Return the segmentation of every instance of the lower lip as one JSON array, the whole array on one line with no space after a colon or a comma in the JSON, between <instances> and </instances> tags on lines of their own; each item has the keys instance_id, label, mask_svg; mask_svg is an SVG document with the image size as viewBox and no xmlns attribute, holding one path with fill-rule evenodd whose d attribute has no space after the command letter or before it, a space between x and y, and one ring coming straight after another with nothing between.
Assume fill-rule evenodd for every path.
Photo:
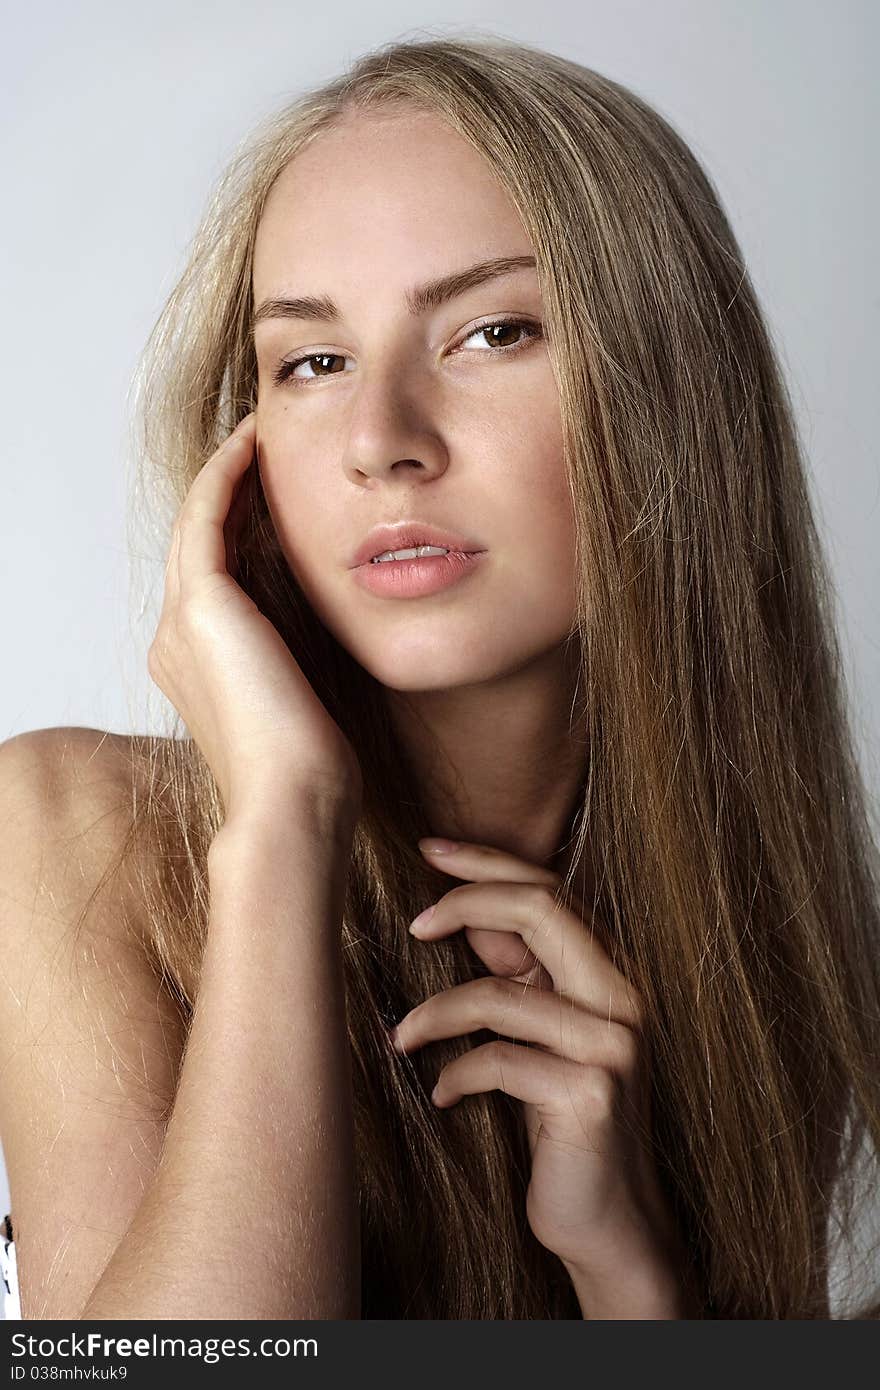
<instances>
[{"instance_id":1,"label":"lower lip","mask_svg":"<svg viewBox=\"0 0 880 1390\"><path fill-rule=\"evenodd\" d=\"M375 594L386 597L406 598L430 595L453 585L475 569L486 552L451 552L446 554L375 563L368 561L354 569L355 581L363 588Z\"/></svg>"}]
</instances>

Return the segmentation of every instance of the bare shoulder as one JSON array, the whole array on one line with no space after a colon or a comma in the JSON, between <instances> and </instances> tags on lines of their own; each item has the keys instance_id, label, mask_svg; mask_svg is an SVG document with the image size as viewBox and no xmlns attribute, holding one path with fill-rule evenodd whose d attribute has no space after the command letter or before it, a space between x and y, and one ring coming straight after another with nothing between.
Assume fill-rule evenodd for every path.
<instances>
[{"instance_id":1,"label":"bare shoulder","mask_svg":"<svg viewBox=\"0 0 880 1390\"><path fill-rule=\"evenodd\" d=\"M80 808L97 805L106 810L127 804L132 770L138 766L134 751L150 742L161 743L166 740L119 734L86 727L51 727L20 733L0 743L0 769L6 797L21 797L25 809L37 807L58 822L72 812L75 820Z\"/></svg>"},{"instance_id":2,"label":"bare shoulder","mask_svg":"<svg viewBox=\"0 0 880 1390\"><path fill-rule=\"evenodd\" d=\"M122 850L132 819L134 799L147 796L147 769L151 752L170 741L157 736L126 735L85 727L52 727L21 733L0 744L0 834L6 834L9 846L27 834L28 860L44 859L54 875L65 869L83 881L94 877L95 868L108 869ZM122 872L114 885L117 912L103 922L106 929L118 928L118 934L144 926L137 913L137 902L125 895L130 879ZM147 867L142 839L136 845L139 867ZM133 914L119 909L134 907Z\"/></svg>"},{"instance_id":3,"label":"bare shoulder","mask_svg":"<svg viewBox=\"0 0 880 1390\"><path fill-rule=\"evenodd\" d=\"M158 978L143 947L144 918L137 899L136 877L115 873L131 822L132 796L137 794L144 739L95 729L63 727L31 731L0 743L0 950L4 966L0 982L0 1130L9 1178L23 1317L76 1319L127 1227L158 1162L184 1044L185 1025L178 1008Z\"/></svg>"}]
</instances>

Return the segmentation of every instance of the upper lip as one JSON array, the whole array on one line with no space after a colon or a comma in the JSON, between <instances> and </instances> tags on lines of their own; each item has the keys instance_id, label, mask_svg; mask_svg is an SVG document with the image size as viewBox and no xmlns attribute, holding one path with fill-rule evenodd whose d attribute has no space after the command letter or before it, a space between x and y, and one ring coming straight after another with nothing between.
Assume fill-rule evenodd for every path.
<instances>
[{"instance_id":1,"label":"upper lip","mask_svg":"<svg viewBox=\"0 0 880 1390\"><path fill-rule=\"evenodd\" d=\"M399 550L427 545L444 547L454 551L474 553L485 549L480 542L444 528L417 520L404 520L396 523L379 525L372 529L357 548L350 561L350 569L369 562L376 556L389 550Z\"/></svg>"}]
</instances>

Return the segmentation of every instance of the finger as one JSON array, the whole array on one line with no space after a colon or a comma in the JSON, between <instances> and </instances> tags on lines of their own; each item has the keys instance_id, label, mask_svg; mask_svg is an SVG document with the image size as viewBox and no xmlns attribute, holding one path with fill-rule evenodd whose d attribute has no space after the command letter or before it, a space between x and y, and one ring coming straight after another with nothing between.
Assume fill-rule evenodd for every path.
<instances>
[{"instance_id":1,"label":"finger","mask_svg":"<svg viewBox=\"0 0 880 1390\"><path fill-rule=\"evenodd\" d=\"M227 556L224 525L230 509L236 485L252 462L254 455L256 415L250 412L205 464L192 484L179 516L178 566L179 584L181 592L187 584L203 579L206 575L226 571Z\"/></svg>"},{"instance_id":2,"label":"finger","mask_svg":"<svg viewBox=\"0 0 880 1390\"><path fill-rule=\"evenodd\" d=\"M513 1041L537 1044L556 1054L584 1064L601 1065L628 1079L635 1073L639 1053L638 1042L627 1026L593 1014L559 995L495 977L484 977L443 991L420 1004L402 1018L391 1036L395 1050L405 1055L434 1040L450 1038L487 1029Z\"/></svg>"},{"instance_id":3,"label":"finger","mask_svg":"<svg viewBox=\"0 0 880 1390\"><path fill-rule=\"evenodd\" d=\"M564 1057L498 1040L469 1050L447 1064L440 1073L432 1095L433 1102L440 1107L453 1106L462 1096L497 1090L540 1109L540 1117L546 1129L548 1119L562 1120L564 1128L556 1137L566 1136L577 1144L589 1137L583 1127L586 1116L591 1112L604 1123L610 1114L616 1085L601 1069L582 1066Z\"/></svg>"},{"instance_id":4,"label":"finger","mask_svg":"<svg viewBox=\"0 0 880 1390\"><path fill-rule=\"evenodd\" d=\"M543 883L555 887L561 882L560 876L553 871L491 846L465 841L452 842L427 836L419 841L419 848L431 865L451 877L465 878L476 881L499 880ZM471 947L493 974L526 982L542 988L552 988L552 980L538 960L515 933L491 933L468 927L465 934Z\"/></svg>"},{"instance_id":5,"label":"finger","mask_svg":"<svg viewBox=\"0 0 880 1390\"><path fill-rule=\"evenodd\" d=\"M536 864L508 851L475 842L459 841L454 842L433 837L426 837L418 841L420 850L431 865L451 877L465 878L472 881L498 880L541 883L559 887L564 881L559 873L543 865ZM581 888L573 886L567 891L566 900L572 903L582 918L592 915L592 909L587 909L586 902L595 897L595 883L591 864L584 864L580 870ZM437 845L453 846L442 850L430 848Z\"/></svg>"},{"instance_id":6,"label":"finger","mask_svg":"<svg viewBox=\"0 0 880 1390\"><path fill-rule=\"evenodd\" d=\"M226 568L230 575L237 578L239 571L238 543L251 501L255 477L255 469L252 465L235 484L229 511L223 525L224 542L226 551Z\"/></svg>"},{"instance_id":7,"label":"finger","mask_svg":"<svg viewBox=\"0 0 880 1390\"><path fill-rule=\"evenodd\" d=\"M534 864L512 853L491 846L465 841L452 842L426 837L418 842L419 848L429 863L440 871L452 876L482 881L494 879L543 883L558 885L563 881L558 873L543 866ZM442 843L455 846L451 849L439 850L431 847Z\"/></svg>"},{"instance_id":8,"label":"finger","mask_svg":"<svg viewBox=\"0 0 880 1390\"><path fill-rule=\"evenodd\" d=\"M601 941L594 935L595 918L585 921L572 910L556 903L554 891L549 885L534 883L482 882L461 885L449 891L434 906L433 915L413 933L423 940L439 940L466 926L492 932L517 933L540 964L549 972L555 990L587 1009L631 1026L639 1026L640 1016L637 1000L630 984L613 965Z\"/></svg>"}]
</instances>

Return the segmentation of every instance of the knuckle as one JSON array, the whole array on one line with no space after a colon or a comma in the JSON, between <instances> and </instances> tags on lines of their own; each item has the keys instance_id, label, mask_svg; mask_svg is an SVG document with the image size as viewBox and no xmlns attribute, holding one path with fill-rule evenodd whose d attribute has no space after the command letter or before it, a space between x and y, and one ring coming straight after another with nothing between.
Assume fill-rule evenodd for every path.
<instances>
[{"instance_id":1,"label":"knuckle","mask_svg":"<svg viewBox=\"0 0 880 1390\"><path fill-rule=\"evenodd\" d=\"M615 1024L612 1032L611 1045L611 1058L614 1068L624 1074L632 1074L636 1069L640 1060L641 1050L639 1040L628 1026L620 1024Z\"/></svg>"},{"instance_id":2,"label":"knuckle","mask_svg":"<svg viewBox=\"0 0 880 1390\"><path fill-rule=\"evenodd\" d=\"M643 1032L646 1022L646 1012L642 1000L633 988L628 985L625 996L625 1012L627 1020L627 1027L637 1032Z\"/></svg>"},{"instance_id":3,"label":"knuckle","mask_svg":"<svg viewBox=\"0 0 880 1390\"><path fill-rule=\"evenodd\" d=\"M543 883L530 884L531 894L531 904L535 912L540 915L545 915L556 908L556 890L552 885Z\"/></svg>"},{"instance_id":4,"label":"knuckle","mask_svg":"<svg viewBox=\"0 0 880 1390\"><path fill-rule=\"evenodd\" d=\"M511 993L509 982L502 977L491 975L480 978L476 983L477 987L476 993L481 996L485 996L490 1003L508 1001Z\"/></svg>"},{"instance_id":5,"label":"knuckle","mask_svg":"<svg viewBox=\"0 0 880 1390\"><path fill-rule=\"evenodd\" d=\"M167 635L164 620L158 626L147 652L147 663L150 668L162 665L167 645Z\"/></svg>"},{"instance_id":6,"label":"knuckle","mask_svg":"<svg viewBox=\"0 0 880 1390\"><path fill-rule=\"evenodd\" d=\"M579 1090L582 1106L595 1118L606 1118L611 1116L615 1109L618 1088L615 1078L604 1066L585 1066Z\"/></svg>"},{"instance_id":7,"label":"knuckle","mask_svg":"<svg viewBox=\"0 0 880 1390\"><path fill-rule=\"evenodd\" d=\"M148 652L148 660L155 666L163 670L169 666L173 648L173 644L170 629L164 621L154 637Z\"/></svg>"},{"instance_id":8,"label":"knuckle","mask_svg":"<svg viewBox=\"0 0 880 1390\"><path fill-rule=\"evenodd\" d=\"M478 1022L492 1019L491 1025L484 1022L484 1026L494 1026L499 1023L501 1014L510 1007L513 991L510 983L506 978L490 975L479 979L476 983L476 988L471 991L472 1014L471 1021Z\"/></svg>"},{"instance_id":9,"label":"knuckle","mask_svg":"<svg viewBox=\"0 0 880 1390\"><path fill-rule=\"evenodd\" d=\"M160 651L152 649L147 654L147 668L150 679L165 692L169 679L169 669Z\"/></svg>"}]
</instances>

